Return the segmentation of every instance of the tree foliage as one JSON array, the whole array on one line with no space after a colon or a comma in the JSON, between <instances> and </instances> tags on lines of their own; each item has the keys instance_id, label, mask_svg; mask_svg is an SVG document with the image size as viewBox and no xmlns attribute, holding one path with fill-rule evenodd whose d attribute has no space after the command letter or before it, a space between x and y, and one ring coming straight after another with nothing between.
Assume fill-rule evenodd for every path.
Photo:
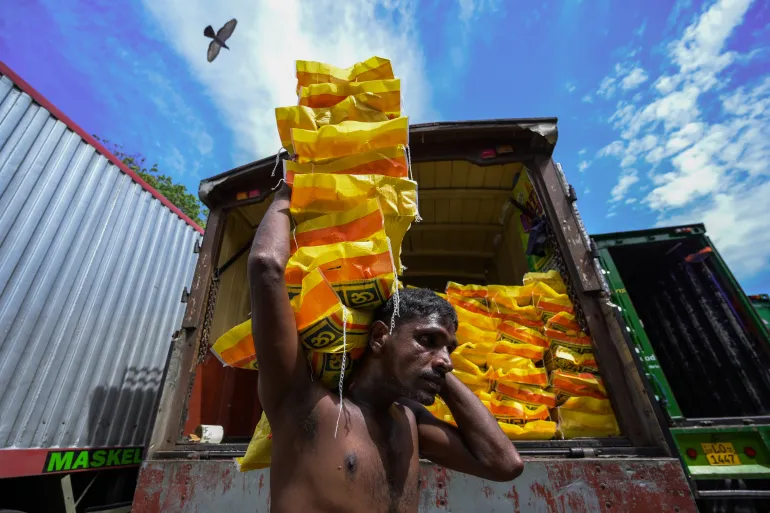
<instances>
[{"instance_id":1,"label":"tree foliage","mask_svg":"<svg viewBox=\"0 0 770 513\"><path fill-rule=\"evenodd\" d=\"M184 185L174 182L169 175L161 174L156 163L149 168L145 166L146 158L140 153L129 153L124 150L123 146L98 137L93 136L99 141L114 155L129 168L176 206L198 225L205 228L206 219L209 213L194 194L190 193Z\"/></svg>"}]
</instances>

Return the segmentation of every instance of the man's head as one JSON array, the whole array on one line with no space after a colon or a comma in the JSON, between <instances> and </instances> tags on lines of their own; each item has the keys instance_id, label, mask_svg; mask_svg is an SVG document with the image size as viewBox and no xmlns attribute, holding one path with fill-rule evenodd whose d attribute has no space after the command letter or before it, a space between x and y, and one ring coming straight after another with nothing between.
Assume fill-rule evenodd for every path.
<instances>
[{"instance_id":1,"label":"man's head","mask_svg":"<svg viewBox=\"0 0 770 513\"><path fill-rule=\"evenodd\" d=\"M453 369L449 355L457 345L455 334L458 324L456 312L450 304L429 289L406 288L399 291L397 315L393 316L397 301L395 295L375 311L373 324L371 328L367 358L375 360L386 378L383 387L400 396L409 398L427 405L432 404L436 394L444 384L444 375ZM391 334L391 321L394 325Z\"/></svg>"}]
</instances>

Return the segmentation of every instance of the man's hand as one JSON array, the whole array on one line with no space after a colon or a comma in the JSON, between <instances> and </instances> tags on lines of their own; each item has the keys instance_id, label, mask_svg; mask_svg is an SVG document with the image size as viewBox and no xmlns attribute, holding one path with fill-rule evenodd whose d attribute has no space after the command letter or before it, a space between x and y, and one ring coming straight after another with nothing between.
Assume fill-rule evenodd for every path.
<instances>
[{"instance_id":1,"label":"man's hand","mask_svg":"<svg viewBox=\"0 0 770 513\"><path fill-rule=\"evenodd\" d=\"M519 476L523 470L523 463L516 449L499 427L496 420L475 395L450 372L446 377L446 381L439 394L449 408L457 424L457 428L436 418L422 406L412 401L403 401L415 414L418 426L420 452L427 458L436 463L451 469L496 481L510 481Z\"/></svg>"}]
</instances>

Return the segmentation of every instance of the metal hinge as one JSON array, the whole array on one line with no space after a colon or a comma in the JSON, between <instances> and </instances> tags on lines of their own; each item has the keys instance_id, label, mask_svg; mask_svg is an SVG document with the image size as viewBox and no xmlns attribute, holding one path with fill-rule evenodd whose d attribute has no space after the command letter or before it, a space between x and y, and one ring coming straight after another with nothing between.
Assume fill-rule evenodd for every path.
<instances>
[{"instance_id":1,"label":"metal hinge","mask_svg":"<svg viewBox=\"0 0 770 513\"><path fill-rule=\"evenodd\" d=\"M597 451L593 448L588 448L574 447L570 448L569 457L574 458L593 458L597 457Z\"/></svg>"},{"instance_id":2,"label":"metal hinge","mask_svg":"<svg viewBox=\"0 0 770 513\"><path fill-rule=\"evenodd\" d=\"M187 287L184 287L182 294L181 301L183 303L187 303L189 299L190 295L189 291L188 291Z\"/></svg>"},{"instance_id":3,"label":"metal hinge","mask_svg":"<svg viewBox=\"0 0 770 513\"><path fill-rule=\"evenodd\" d=\"M577 197L575 189L572 185L568 185L568 191L566 196L570 203L574 203L577 201Z\"/></svg>"},{"instance_id":4,"label":"metal hinge","mask_svg":"<svg viewBox=\"0 0 770 513\"><path fill-rule=\"evenodd\" d=\"M193 252L196 254L199 254L201 250L201 246L199 241L197 240L196 239L194 246Z\"/></svg>"}]
</instances>

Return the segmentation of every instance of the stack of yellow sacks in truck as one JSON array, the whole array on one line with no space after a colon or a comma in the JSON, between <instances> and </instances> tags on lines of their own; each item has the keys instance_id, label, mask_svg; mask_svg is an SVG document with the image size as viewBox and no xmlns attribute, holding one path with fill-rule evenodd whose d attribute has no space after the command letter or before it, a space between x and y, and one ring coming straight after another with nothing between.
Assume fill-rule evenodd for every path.
<instances>
[{"instance_id":1,"label":"stack of yellow sacks in truck","mask_svg":"<svg viewBox=\"0 0 770 513\"><path fill-rule=\"evenodd\" d=\"M401 116L399 79L394 78L390 60L374 57L346 69L341 69L319 62L297 61L299 106L276 108L277 126L282 145L292 155L284 162L283 179L292 189L290 212L295 224L285 277L287 289L295 315L299 336L315 374L328 388L337 388L368 343L368 331L374 310L397 291L402 239L417 215L417 183L408 179L408 119ZM257 369L250 320L219 338L212 349L225 364ZM264 414L245 457L240 460L241 470L270 465L265 459L265 441L270 439ZM228 359L229 352L238 355L236 359Z\"/></svg>"},{"instance_id":2,"label":"stack of yellow sacks in truck","mask_svg":"<svg viewBox=\"0 0 770 513\"><path fill-rule=\"evenodd\" d=\"M566 287L557 271L543 273L528 273L524 277L522 286L448 284L446 292L458 313L460 324L457 335L460 344L452 357L456 375L479 396L511 439L550 439L557 435L563 438L612 436L620 433L593 356L591 339L582 331L575 319L574 308L566 293ZM442 403L431 408L436 416L451 422L451 415Z\"/></svg>"},{"instance_id":3,"label":"stack of yellow sacks in truck","mask_svg":"<svg viewBox=\"0 0 770 513\"><path fill-rule=\"evenodd\" d=\"M450 282L446 290L447 298L457 311L459 323L457 337L459 345L452 355L454 374L476 394L495 417L505 433L512 440L543 440L552 438L556 431L556 423L550 420L549 409L555 406L555 395L546 390L548 383L546 370L542 362L548 342L538 330L542 324L531 306L529 297L520 294L519 287L507 287L464 285ZM445 405L439 401L433 408L434 414L450 423L454 422Z\"/></svg>"}]
</instances>

